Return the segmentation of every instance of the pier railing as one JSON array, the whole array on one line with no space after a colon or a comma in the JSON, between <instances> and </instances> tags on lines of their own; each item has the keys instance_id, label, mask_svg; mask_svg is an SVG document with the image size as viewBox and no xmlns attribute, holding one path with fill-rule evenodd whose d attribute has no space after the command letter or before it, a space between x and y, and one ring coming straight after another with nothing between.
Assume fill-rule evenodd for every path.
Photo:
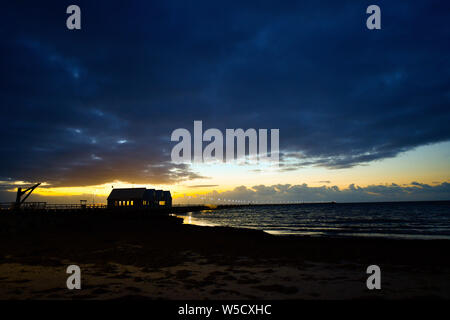
<instances>
[{"instance_id":1,"label":"pier railing","mask_svg":"<svg viewBox=\"0 0 450 320\"><path fill-rule=\"evenodd\" d=\"M107 208L107 205L103 204L54 204L47 204L44 209L53 210L71 210L90 209L103 209Z\"/></svg>"},{"instance_id":2,"label":"pier railing","mask_svg":"<svg viewBox=\"0 0 450 320\"><path fill-rule=\"evenodd\" d=\"M22 210L72 210L95 209L106 209L108 205L104 204L49 204L45 202L26 202L20 205ZM4 202L0 204L0 210L13 210L15 203L13 202Z\"/></svg>"},{"instance_id":3,"label":"pier railing","mask_svg":"<svg viewBox=\"0 0 450 320\"><path fill-rule=\"evenodd\" d=\"M83 203L79 204L49 204L45 202L25 202L20 205L20 210L25 211L33 211L33 210L50 212L61 211L67 211L100 210L109 208L106 204L87 204ZM306 202L286 203L250 203L241 203L223 204L219 203L213 204L173 204L172 207L175 212L179 212L185 210L190 210L197 211L207 209L217 209L234 208L254 206L267 206L290 205L308 204ZM15 209L15 202L4 202L0 204L0 211L11 211ZM115 208L120 210L129 209L145 209L143 208L129 206L125 207ZM166 210L170 208L162 206L155 209L162 209ZM330 203L334 204L336 202L323 202L319 203L310 203L313 204Z\"/></svg>"}]
</instances>

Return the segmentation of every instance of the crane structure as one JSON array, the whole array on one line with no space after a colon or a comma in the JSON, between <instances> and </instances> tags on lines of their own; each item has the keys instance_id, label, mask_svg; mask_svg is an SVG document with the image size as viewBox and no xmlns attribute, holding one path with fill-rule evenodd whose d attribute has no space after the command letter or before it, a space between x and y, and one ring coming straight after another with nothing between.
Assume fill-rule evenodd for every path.
<instances>
[{"instance_id":1,"label":"crane structure","mask_svg":"<svg viewBox=\"0 0 450 320\"><path fill-rule=\"evenodd\" d=\"M16 200L14 205L14 209L17 210L19 210L21 206L25 201L31 194L34 190L34 189L38 187L41 183L38 183L24 190L23 189L19 187L17 190ZM24 196L23 198L21 197Z\"/></svg>"}]
</instances>

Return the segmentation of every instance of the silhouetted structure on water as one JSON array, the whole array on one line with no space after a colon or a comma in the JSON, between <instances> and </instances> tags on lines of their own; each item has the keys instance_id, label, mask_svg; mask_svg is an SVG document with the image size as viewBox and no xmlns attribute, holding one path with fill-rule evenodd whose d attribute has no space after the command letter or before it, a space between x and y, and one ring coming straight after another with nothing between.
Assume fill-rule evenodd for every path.
<instances>
[{"instance_id":1,"label":"silhouetted structure on water","mask_svg":"<svg viewBox=\"0 0 450 320\"><path fill-rule=\"evenodd\" d=\"M157 190L153 189L139 188L124 188L120 189L113 189L107 199L109 209L110 208L122 207L149 208L168 207L172 207L172 199L170 191Z\"/></svg>"}]
</instances>

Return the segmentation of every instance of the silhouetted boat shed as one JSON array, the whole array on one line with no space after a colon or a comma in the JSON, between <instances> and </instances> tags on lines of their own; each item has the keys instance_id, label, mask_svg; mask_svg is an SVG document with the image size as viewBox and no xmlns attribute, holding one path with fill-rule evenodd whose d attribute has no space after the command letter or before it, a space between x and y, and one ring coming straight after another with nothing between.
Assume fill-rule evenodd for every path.
<instances>
[{"instance_id":1,"label":"silhouetted boat shed","mask_svg":"<svg viewBox=\"0 0 450 320\"><path fill-rule=\"evenodd\" d=\"M118 189L113 189L107 199L108 207L172 207L172 199L170 191L157 190L153 189L139 188L116 188Z\"/></svg>"}]
</instances>

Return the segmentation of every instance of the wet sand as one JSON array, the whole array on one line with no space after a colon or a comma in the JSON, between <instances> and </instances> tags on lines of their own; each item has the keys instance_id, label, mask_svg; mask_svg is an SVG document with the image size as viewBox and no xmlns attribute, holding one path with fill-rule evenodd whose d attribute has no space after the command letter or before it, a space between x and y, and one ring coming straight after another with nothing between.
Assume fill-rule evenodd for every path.
<instances>
[{"instance_id":1,"label":"wet sand","mask_svg":"<svg viewBox=\"0 0 450 320\"><path fill-rule=\"evenodd\" d=\"M1 215L0 220L0 299L247 299L417 299L450 298L450 276L449 240L399 240L347 238L343 239L273 236L259 231L218 227L203 227L181 224L180 218L154 217L144 214L123 216L107 214L83 215ZM67 290L66 285L66 267L72 263L81 267L82 290ZM366 285L366 267L372 264L380 265L382 290L367 290Z\"/></svg>"}]
</instances>

